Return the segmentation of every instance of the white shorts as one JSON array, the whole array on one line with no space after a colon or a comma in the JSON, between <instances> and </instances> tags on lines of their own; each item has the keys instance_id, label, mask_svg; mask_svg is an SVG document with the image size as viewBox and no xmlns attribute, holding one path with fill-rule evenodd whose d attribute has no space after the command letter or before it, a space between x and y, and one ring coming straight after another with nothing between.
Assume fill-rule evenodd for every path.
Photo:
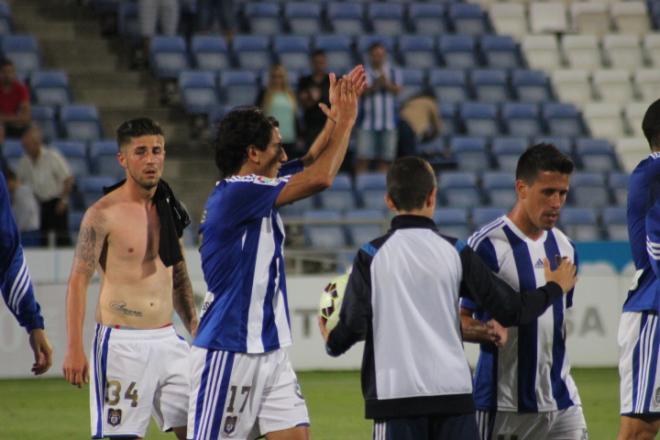
<instances>
[{"instance_id":1,"label":"white shorts","mask_svg":"<svg viewBox=\"0 0 660 440\"><path fill-rule=\"evenodd\" d=\"M483 411L477 411L476 414L481 440L588 440L588 434L586 424L581 406L575 405L562 410L534 413L521 413L502 411L493 412Z\"/></svg>"},{"instance_id":2,"label":"white shorts","mask_svg":"<svg viewBox=\"0 0 660 440\"><path fill-rule=\"evenodd\" d=\"M162 431L186 425L190 381L188 371L189 346L175 331L173 326L150 330L116 329L97 324L90 359L91 382L90 387L90 406L92 439L120 436L130 436L145 437L151 415Z\"/></svg>"},{"instance_id":3,"label":"white shorts","mask_svg":"<svg viewBox=\"0 0 660 440\"><path fill-rule=\"evenodd\" d=\"M190 399L187 438L191 440L242 439L253 439L270 432L301 426L309 425L308 411L294 372L289 361L287 352L283 349L261 354L243 354L209 349L192 346L191 353L192 392Z\"/></svg>"},{"instance_id":4,"label":"white shorts","mask_svg":"<svg viewBox=\"0 0 660 440\"><path fill-rule=\"evenodd\" d=\"M621 317L618 333L618 340L620 355L619 362L621 415L658 415L660 411L660 370L658 366L658 352L660 348L660 321L657 314L652 312L624 312Z\"/></svg>"}]
</instances>

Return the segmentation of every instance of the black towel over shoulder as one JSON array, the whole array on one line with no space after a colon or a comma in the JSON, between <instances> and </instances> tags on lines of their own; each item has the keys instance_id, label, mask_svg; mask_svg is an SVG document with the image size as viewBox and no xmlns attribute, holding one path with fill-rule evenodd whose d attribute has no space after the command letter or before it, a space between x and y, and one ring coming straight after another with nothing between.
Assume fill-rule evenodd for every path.
<instances>
[{"instance_id":1,"label":"black towel over shoulder","mask_svg":"<svg viewBox=\"0 0 660 440\"><path fill-rule=\"evenodd\" d=\"M165 266L169 267L183 260L179 239L182 235L184 230L191 222L190 218L186 210L183 206L175 197L171 188L165 181L161 179L158 184L153 200L156 207L160 222L159 255ZM122 186L125 182L125 178L119 182L109 187L104 187L104 194L107 194Z\"/></svg>"}]
</instances>

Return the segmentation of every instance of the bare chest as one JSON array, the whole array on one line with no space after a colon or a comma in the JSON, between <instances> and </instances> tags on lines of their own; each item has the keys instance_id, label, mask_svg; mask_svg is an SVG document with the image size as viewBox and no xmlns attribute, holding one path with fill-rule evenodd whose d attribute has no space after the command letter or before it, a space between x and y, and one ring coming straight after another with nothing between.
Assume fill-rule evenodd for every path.
<instances>
[{"instance_id":1,"label":"bare chest","mask_svg":"<svg viewBox=\"0 0 660 440\"><path fill-rule=\"evenodd\" d=\"M118 259L122 262L129 264L136 264L153 261L158 258L160 227L160 223L155 206L147 208L139 207L125 209L118 213L114 220L114 224L109 235L108 244L108 256L114 260Z\"/></svg>"}]
</instances>

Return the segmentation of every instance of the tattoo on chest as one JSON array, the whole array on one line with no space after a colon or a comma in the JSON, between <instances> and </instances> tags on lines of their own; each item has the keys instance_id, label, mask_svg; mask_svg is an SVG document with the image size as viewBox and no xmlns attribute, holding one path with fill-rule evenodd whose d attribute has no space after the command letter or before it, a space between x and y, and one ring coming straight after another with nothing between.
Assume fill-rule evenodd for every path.
<instances>
[{"instance_id":1,"label":"tattoo on chest","mask_svg":"<svg viewBox=\"0 0 660 440\"><path fill-rule=\"evenodd\" d=\"M128 309L125 302L111 302L110 304L111 308L126 316L141 317L143 316L143 313L140 311Z\"/></svg>"}]
</instances>

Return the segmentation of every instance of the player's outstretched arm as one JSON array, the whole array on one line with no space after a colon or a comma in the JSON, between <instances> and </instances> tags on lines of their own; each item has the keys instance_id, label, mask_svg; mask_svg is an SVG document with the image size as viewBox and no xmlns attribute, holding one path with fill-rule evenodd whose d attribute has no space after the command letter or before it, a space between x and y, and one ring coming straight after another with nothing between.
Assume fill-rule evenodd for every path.
<instances>
[{"instance_id":1,"label":"player's outstretched arm","mask_svg":"<svg viewBox=\"0 0 660 440\"><path fill-rule=\"evenodd\" d=\"M83 326L86 304L87 289L94 273L107 235L104 214L94 205L88 209L83 218L80 229L67 289L66 306L67 349L63 366L64 377L70 383L79 387L89 382L89 370L87 358L84 352L83 337Z\"/></svg>"},{"instance_id":2,"label":"player's outstretched arm","mask_svg":"<svg viewBox=\"0 0 660 440\"><path fill-rule=\"evenodd\" d=\"M312 195L329 187L332 183L345 157L352 130L356 120L358 108L358 99L362 86L361 77L355 78L346 76L338 80L331 73L331 108L332 116L336 118L336 124L330 136L329 144L310 165L290 179L278 196L275 206L281 206Z\"/></svg>"},{"instance_id":3,"label":"player's outstretched arm","mask_svg":"<svg viewBox=\"0 0 660 440\"><path fill-rule=\"evenodd\" d=\"M187 270L185 259L173 265L173 305L175 310L181 319L191 336L195 336L198 324L197 312L195 306L193 288Z\"/></svg>"},{"instance_id":4,"label":"player's outstretched arm","mask_svg":"<svg viewBox=\"0 0 660 440\"><path fill-rule=\"evenodd\" d=\"M460 250L461 261L463 266L463 277L461 285L461 295L468 297L488 312L503 326L521 325L531 322L544 312L554 299L569 291L574 287L576 280L576 266L568 260L563 260L555 271L551 271L548 261L544 261L547 284L533 291L518 293L505 282L493 274L490 269L473 250L466 246Z\"/></svg>"}]
</instances>

